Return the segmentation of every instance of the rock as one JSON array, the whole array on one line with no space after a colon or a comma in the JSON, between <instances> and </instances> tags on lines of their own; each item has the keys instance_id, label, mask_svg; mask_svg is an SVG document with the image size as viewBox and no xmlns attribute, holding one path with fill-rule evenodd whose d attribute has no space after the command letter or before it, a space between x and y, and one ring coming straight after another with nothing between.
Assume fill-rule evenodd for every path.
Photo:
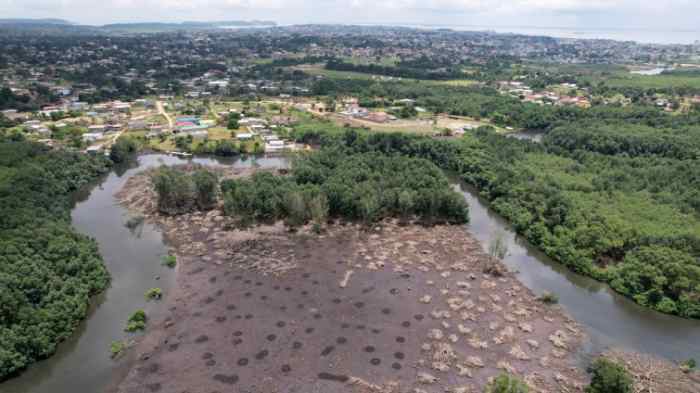
<instances>
[{"instance_id":1,"label":"rock","mask_svg":"<svg viewBox=\"0 0 700 393\"><path fill-rule=\"evenodd\" d=\"M509 362L502 360L497 363L497 368L505 371L511 374L515 374L518 372L517 371Z\"/></svg>"},{"instance_id":2,"label":"rock","mask_svg":"<svg viewBox=\"0 0 700 393\"><path fill-rule=\"evenodd\" d=\"M454 311L458 311L466 307L464 299L463 299L459 297L453 297L446 300L450 308Z\"/></svg>"},{"instance_id":3,"label":"rock","mask_svg":"<svg viewBox=\"0 0 700 393\"><path fill-rule=\"evenodd\" d=\"M488 347L488 342L484 341L481 341L477 336L470 338L468 342L470 346L471 346L476 349L487 349Z\"/></svg>"},{"instance_id":4,"label":"rock","mask_svg":"<svg viewBox=\"0 0 700 393\"><path fill-rule=\"evenodd\" d=\"M431 329L431 330L428 335L428 338L438 341L442 339L443 339L444 336L442 330L438 329Z\"/></svg>"},{"instance_id":5,"label":"rock","mask_svg":"<svg viewBox=\"0 0 700 393\"><path fill-rule=\"evenodd\" d=\"M435 350L433 354L433 360L439 362L446 363L450 363L457 358L457 354L449 343L439 343L435 345Z\"/></svg>"},{"instance_id":6,"label":"rock","mask_svg":"<svg viewBox=\"0 0 700 393\"><path fill-rule=\"evenodd\" d=\"M471 288L471 284L467 282L461 281L459 281L455 284L459 287L457 288L469 289Z\"/></svg>"},{"instance_id":7,"label":"rock","mask_svg":"<svg viewBox=\"0 0 700 393\"><path fill-rule=\"evenodd\" d=\"M460 323L457 327L460 334L466 335L471 333L472 331L472 329L468 328L461 324Z\"/></svg>"},{"instance_id":8,"label":"rock","mask_svg":"<svg viewBox=\"0 0 700 393\"><path fill-rule=\"evenodd\" d=\"M438 371L442 372L446 372L450 370L450 366L445 363L441 362L433 362L432 365L432 369Z\"/></svg>"},{"instance_id":9,"label":"rock","mask_svg":"<svg viewBox=\"0 0 700 393\"><path fill-rule=\"evenodd\" d=\"M528 339L526 342L531 348L535 349L539 348L539 344L536 340L532 339Z\"/></svg>"},{"instance_id":10,"label":"rock","mask_svg":"<svg viewBox=\"0 0 700 393\"><path fill-rule=\"evenodd\" d=\"M567 343L568 337L565 332L561 330L557 330L552 334L548 337L549 340L555 347L563 349L568 349L568 347Z\"/></svg>"},{"instance_id":11,"label":"rock","mask_svg":"<svg viewBox=\"0 0 700 393\"><path fill-rule=\"evenodd\" d=\"M522 361L526 361L530 360L530 357L522 350L520 346L516 344L511 349L509 353L512 356L517 359Z\"/></svg>"},{"instance_id":12,"label":"rock","mask_svg":"<svg viewBox=\"0 0 700 393\"><path fill-rule=\"evenodd\" d=\"M436 383L439 379L436 377L430 374L424 372L420 372L417 376L419 383L424 384L432 384Z\"/></svg>"},{"instance_id":13,"label":"rock","mask_svg":"<svg viewBox=\"0 0 700 393\"><path fill-rule=\"evenodd\" d=\"M457 364L456 366L458 370L458 376L472 378L473 376L472 372L470 368L460 364Z\"/></svg>"},{"instance_id":14,"label":"rock","mask_svg":"<svg viewBox=\"0 0 700 393\"><path fill-rule=\"evenodd\" d=\"M426 304L428 304L430 303L432 298L431 296L426 294L427 295L422 296L419 300L419 302Z\"/></svg>"},{"instance_id":15,"label":"rock","mask_svg":"<svg viewBox=\"0 0 700 393\"><path fill-rule=\"evenodd\" d=\"M339 284L339 285L341 288L345 288L348 284L350 278L354 272L353 270L349 270L345 272L344 277Z\"/></svg>"},{"instance_id":16,"label":"rock","mask_svg":"<svg viewBox=\"0 0 700 393\"><path fill-rule=\"evenodd\" d=\"M466 359L465 363L468 367L475 368L482 368L485 366L483 362L480 357L474 356L470 356Z\"/></svg>"},{"instance_id":17,"label":"rock","mask_svg":"<svg viewBox=\"0 0 700 393\"><path fill-rule=\"evenodd\" d=\"M437 319L449 319L451 315L449 311L445 310L432 310L431 313L432 318Z\"/></svg>"},{"instance_id":18,"label":"rock","mask_svg":"<svg viewBox=\"0 0 700 393\"><path fill-rule=\"evenodd\" d=\"M533 332L533 328L531 324L527 323L522 323L518 326L520 330L521 330L528 333Z\"/></svg>"}]
</instances>

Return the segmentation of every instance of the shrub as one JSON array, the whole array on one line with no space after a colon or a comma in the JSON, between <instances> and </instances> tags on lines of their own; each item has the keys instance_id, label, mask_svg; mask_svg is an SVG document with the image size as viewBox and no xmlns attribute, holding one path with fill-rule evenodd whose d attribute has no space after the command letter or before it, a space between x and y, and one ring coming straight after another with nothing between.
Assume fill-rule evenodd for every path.
<instances>
[{"instance_id":1,"label":"shrub","mask_svg":"<svg viewBox=\"0 0 700 393\"><path fill-rule=\"evenodd\" d=\"M556 304L560 301L557 295L549 292L545 292L537 299L546 304Z\"/></svg>"},{"instance_id":2,"label":"shrub","mask_svg":"<svg viewBox=\"0 0 700 393\"><path fill-rule=\"evenodd\" d=\"M681 363L680 367L683 372L688 373L692 371L696 368L697 365L695 359L691 358Z\"/></svg>"},{"instance_id":3,"label":"shrub","mask_svg":"<svg viewBox=\"0 0 700 393\"><path fill-rule=\"evenodd\" d=\"M124 331L130 332L134 332L144 330L146 326L147 318L145 311L141 310L137 310L130 316L127 322L127 326Z\"/></svg>"},{"instance_id":4,"label":"shrub","mask_svg":"<svg viewBox=\"0 0 700 393\"><path fill-rule=\"evenodd\" d=\"M508 251L507 244L504 237L506 237L502 231L499 231L494 234L493 240L489 243L489 254L494 258L503 259L507 255Z\"/></svg>"},{"instance_id":5,"label":"shrub","mask_svg":"<svg viewBox=\"0 0 700 393\"><path fill-rule=\"evenodd\" d=\"M124 341L113 341L111 344L110 348L111 358L115 359L116 358L120 356L125 351L128 346L128 344Z\"/></svg>"},{"instance_id":6,"label":"shrub","mask_svg":"<svg viewBox=\"0 0 700 393\"><path fill-rule=\"evenodd\" d=\"M527 393L529 390L526 384L516 377L506 374L501 374L488 384L485 390L485 393Z\"/></svg>"},{"instance_id":7,"label":"shrub","mask_svg":"<svg viewBox=\"0 0 700 393\"><path fill-rule=\"evenodd\" d=\"M131 231L133 231L140 226L144 222L145 218L142 216L133 216L135 217L130 217L125 224L126 227Z\"/></svg>"},{"instance_id":8,"label":"shrub","mask_svg":"<svg viewBox=\"0 0 700 393\"><path fill-rule=\"evenodd\" d=\"M170 268L174 268L176 266L177 260L176 256L174 255L168 255L162 257L162 265L166 266Z\"/></svg>"},{"instance_id":9,"label":"shrub","mask_svg":"<svg viewBox=\"0 0 700 393\"><path fill-rule=\"evenodd\" d=\"M592 375L592 379L590 385L585 389L586 393L631 393L633 384L630 376L624 367L608 359L599 358L590 366L589 371Z\"/></svg>"},{"instance_id":10,"label":"shrub","mask_svg":"<svg viewBox=\"0 0 700 393\"><path fill-rule=\"evenodd\" d=\"M159 288L150 288L145 294L146 301L147 300L160 300L162 297L162 290Z\"/></svg>"}]
</instances>

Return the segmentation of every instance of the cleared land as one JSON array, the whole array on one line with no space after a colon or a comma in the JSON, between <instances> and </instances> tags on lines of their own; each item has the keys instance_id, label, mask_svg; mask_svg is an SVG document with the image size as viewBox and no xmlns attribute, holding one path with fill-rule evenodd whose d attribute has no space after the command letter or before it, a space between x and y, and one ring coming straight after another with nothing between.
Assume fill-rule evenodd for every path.
<instances>
[{"instance_id":1,"label":"cleared land","mask_svg":"<svg viewBox=\"0 0 700 393\"><path fill-rule=\"evenodd\" d=\"M281 225L263 226L248 230L233 229L219 210L164 219L156 213L155 196L145 175L131 178L117 197L127 206L161 225L178 258L178 282L176 292L168 299L171 313L164 321L152 321L148 334L136 349L139 359L118 392L208 392L212 391L299 392L409 392L480 391L490 378L504 371L522 375L532 386L544 391L574 391L580 389L586 378L575 368L575 353L582 337L579 328L556 307L543 304L496 261L483 254L480 245L460 226L419 227L383 222L368 232L354 225L333 225L321 236L306 232L288 233ZM230 176L246 175L240 171Z\"/></svg>"}]
</instances>

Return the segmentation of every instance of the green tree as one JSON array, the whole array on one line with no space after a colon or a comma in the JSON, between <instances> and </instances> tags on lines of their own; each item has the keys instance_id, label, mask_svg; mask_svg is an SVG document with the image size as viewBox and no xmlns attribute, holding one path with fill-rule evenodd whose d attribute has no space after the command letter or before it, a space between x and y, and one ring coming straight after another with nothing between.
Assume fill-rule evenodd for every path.
<instances>
[{"instance_id":1,"label":"green tree","mask_svg":"<svg viewBox=\"0 0 700 393\"><path fill-rule=\"evenodd\" d=\"M595 360L589 370L592 375L591 383L586 389L586 393L631 393L633 386L632 380L628 372L620 365L610 360L604 358L600 358Z\"/></svg>"},{"instance_id":2,"label":"green tree","mask_svg":"<svg viewBox=\"0 0 700 393\"><path fill-rule=\"evenodd\" d=\"M110 152L110 158L113 162L118 163L124 162L130 157L138 150L138 146L137 142L133 139L129 137L124 136L120 136L112 146Z\"/></svg>"},{"instance_id":3,"label":"green tree","mask_svg":"<svg viewBox=\"0 0 700 393\"><path fill-rule=\"evenodd\" d=\"M198 169L192 176L195 187L197 206L202 210L209 210L215 207L218 201L219 189L219 183L218 176L214 172L204 169Z\"/></svg>"},{"instance_id":4,"label":"green tree","mask_svg":"<svg viewBox=\"0 0 700 393\"><path fill-rule=\"evenodd\" d=\"M197 194L194 182L190 176L183 172L163 165L151 174L151 180L157 195L158 208L161 213L169 215L174 215L187 213L192 211L195 207Z\"/></svg>"}]
</instances>

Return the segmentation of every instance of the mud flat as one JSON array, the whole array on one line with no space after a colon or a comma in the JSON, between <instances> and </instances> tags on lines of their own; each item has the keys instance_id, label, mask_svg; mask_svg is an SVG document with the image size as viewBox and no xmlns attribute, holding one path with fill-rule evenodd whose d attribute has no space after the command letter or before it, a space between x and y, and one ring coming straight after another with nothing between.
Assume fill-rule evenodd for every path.
<instances>
[{"instance_id":1,"label":"mud flat","mask_svg":"<svg viewBox=\"0 0 700 393\"><path fill-rule=\"evenodd\" d=\"M557 307L543 304L509 272L481 251L481 246L460 226L425 227L384 222L369 230L353 225L332 224L322 236L302 231L290 233L281 225L260 226L247 230L234 229L219 210L164 218L155 211L155 197L145 174L132 177L117 196L123 204L160 226L178 259L177 286L168 298L169 316L149 323L149 332L134 349L139 360L116 390L120 392L313 392L358 391L410 392L476 392L502 371L520 375L536 392L581 391L586 379L576 363L575 354L583 337L580 328ZM249 172L240 170L228 175L241 177Z\"/></svg>"}]
</instances>

